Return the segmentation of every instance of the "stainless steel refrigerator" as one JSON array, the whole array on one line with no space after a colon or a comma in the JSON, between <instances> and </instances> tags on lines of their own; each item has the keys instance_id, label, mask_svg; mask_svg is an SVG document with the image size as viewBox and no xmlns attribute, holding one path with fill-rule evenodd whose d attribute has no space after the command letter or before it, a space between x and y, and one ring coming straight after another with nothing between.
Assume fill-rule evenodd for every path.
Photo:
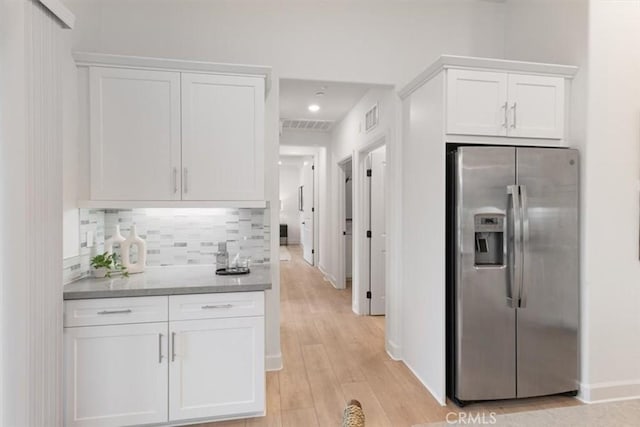
<instances>
[{"instance_id":1,"label":"stainless steel refrigerator","mask_svg":"<svg viewBox=\"0 0 640 427\"><path fill-rule=\"evenodd\" d=\"M578 204L579 176L578 151L570 149L479 146L464 146L451 149L450 174L450 238L448 290L450 294L448 332L450 339L448 353L450 374L449 396L459 404L480 400L519 398L564 393L576 394L578 372L579 286L579 241Z\"/></svg>"}]
</instances>

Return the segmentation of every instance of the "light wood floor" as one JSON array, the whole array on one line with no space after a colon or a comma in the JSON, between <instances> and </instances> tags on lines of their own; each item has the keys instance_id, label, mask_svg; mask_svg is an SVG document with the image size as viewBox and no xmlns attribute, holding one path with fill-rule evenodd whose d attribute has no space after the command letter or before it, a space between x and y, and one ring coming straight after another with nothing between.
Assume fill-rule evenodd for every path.
<instances>
[{"instance_id":1,"label":"light wood floor","mask_svg":"<svg viewBox=\"0 0 640 427\"><path fill-rule=\"evenodd\" d=\"M298 248L289 247L293 260L281 262L281 341L284 368L280 371L267 373L267 417L205 424L199 427L256 426L326 427L340 426L345 402L354 398L363 403L367 427L384 426L402 427L425 423L445 421L446 413L460 411L452 402L446 407L440 406L402 362L394 361L384 351L384 317L356 316L351 310L351 290L335 290L318 270L305 263ZM466 406L464 411L505 413L577 405L579 401L566 397L549 397Z\"/></svg>"}]
</instances>

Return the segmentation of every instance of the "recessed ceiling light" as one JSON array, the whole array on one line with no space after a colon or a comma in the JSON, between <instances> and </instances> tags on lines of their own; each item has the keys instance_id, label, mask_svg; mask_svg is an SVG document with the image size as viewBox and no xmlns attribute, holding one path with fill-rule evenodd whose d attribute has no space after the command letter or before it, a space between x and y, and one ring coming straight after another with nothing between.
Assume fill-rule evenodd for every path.
<instances>
[{"instance_id":1,"label":"recessed ceiling light","mask_svg":"<svg viewBox=\"0 0 640 427\"><path fill-rule=\"evenodd\" d=\"M320 110L320 106L316 104L312 104L308 106L308 110L312 112L318 112Z\"/></svg>"},{"instance_id":2,"label":"recessed ceiling light","mask_svg":"<svg viewBox=\"0 0 640 427\"><path fill-rule=\"evenodd\" d=\"M279 161L278 164L281 165L282 165L282 161Z\"/></svg>"}]
</instances>

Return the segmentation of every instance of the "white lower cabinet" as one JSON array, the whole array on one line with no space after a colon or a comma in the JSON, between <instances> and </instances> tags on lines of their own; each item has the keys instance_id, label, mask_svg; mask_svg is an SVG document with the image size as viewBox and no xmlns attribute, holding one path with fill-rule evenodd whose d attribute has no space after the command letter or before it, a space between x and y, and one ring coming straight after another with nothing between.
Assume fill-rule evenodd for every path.
<instances>
[{"instance_id":1,"label":"white lower cabinet","mask_svg":"<svg viewBox=\"0 0 640 427\"><path fill-rule=\"evenodd\" d=\"M265 406L264 325L264 292L209 294L162 297L116 298L105 300L78 300L65 302L65 426L98 427L174 424L178 422L216 420L264 415ZM129 324L96 324L94 317L122 322L122 312L129 316ZM152 318L165 320L152 322L143 307L166 307ZM181 320L190 317L198 320Z\"/></svg>"},{"instance_id":2,"label":"white lower cabinet","mask_svg":"<svg viewBox=\"0 0 640 427\"><path fill-rule=\"evenodd\" d=\"M167 410L168 326L167 322L153 323L65 328L65 425L70 426L103 427L155 423L167 421Z\"/></svg>"},{"instance_id":3,"label":"white lower cabinet","mask_svg":"<svg viewBox=\"0 0 640 427\"><path fill-rule=\"evenodd\" d=\"M263 337L264 317L246 317L222 319L178 321L169 323L172 340L172 358L169 371L169 418L176 421L196 418L219 417L234 414L260 414L264 409L265 392L264 373L264 342Z\"/></svg>"}]
</instances>

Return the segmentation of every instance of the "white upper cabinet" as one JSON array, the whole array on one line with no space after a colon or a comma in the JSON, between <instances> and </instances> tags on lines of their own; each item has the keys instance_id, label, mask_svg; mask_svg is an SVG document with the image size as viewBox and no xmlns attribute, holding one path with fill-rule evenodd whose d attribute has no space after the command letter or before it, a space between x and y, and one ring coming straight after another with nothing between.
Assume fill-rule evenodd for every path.
<instances>
[{"instance_id":1,"label":"white upper cabinet","mask_svg":"<svg viewBox=\"0 0 640 427\"><path fill-rule=\"evenodd\" d=\"M92 200L179 200L180 137L180 73L170 72L100 67L90 67L91 196Z\"/></svg>"},{"instance_id":2,"label":"white upper cabinet","mask_svg":"<svg viewBox=\"0 0 640 427\"><path fill-rule=\"evenodd\" d=\"M564 135L565 108L564 77L545 76L486 71L450 69L447 75L447 134L533 138L562 139Z\"/></svg>"},{"instance_id":3,"label":"white upper cabinet","mask_svg":"<svg viewBox=\"0 0 640 427\"><path fill-rule=\"evenodd\" d=\"M461 134L486 135L491 136L495 135L506 136L507 132L507 74L494 72L482 72L466 70L450 70L448 77L447 127L448 133Z\"/></svg>"},{"instance_id":4,"label":"white upper cabinet","mask_svg":"<svg viewBox=\"0 0 640 427\"><path fill-rule=\"evenodd\" d=\"M270 68L236 65L81 53L75 55L78 66L88 71L88 90L85 70L80 73L81 94L88 92L88 124L81 123L81 132L87 132L90 143L90 190L81 190L87 206L99 207L246 206L263 207L265 202L264 155L265 94L270 74Z\"/></svg>"},{"instance_id":5,"label":"white upper cabinet","mask_svg":"<svg viewBox=\"0 0 640 427\"><path fill-rule=\"evenodd\" d=\"M559 77L537 76L514 74L509 74L509 80L510 122L509 135L516 137L530 137L560 139L564 137L564 114L565 108L564 79Z\"/></svg>"},{"instance_id":6,"label":"white upper cabinet","mask_svg":"<svg viewBox=\"0 0 640 427\"><path fill-rule=\"evenodd\" d=\"M182 200L260 200L264 198L264 79L248 77L182 73L182 175L183 179L182 192Z\"/></svg>"}]
</instances>

